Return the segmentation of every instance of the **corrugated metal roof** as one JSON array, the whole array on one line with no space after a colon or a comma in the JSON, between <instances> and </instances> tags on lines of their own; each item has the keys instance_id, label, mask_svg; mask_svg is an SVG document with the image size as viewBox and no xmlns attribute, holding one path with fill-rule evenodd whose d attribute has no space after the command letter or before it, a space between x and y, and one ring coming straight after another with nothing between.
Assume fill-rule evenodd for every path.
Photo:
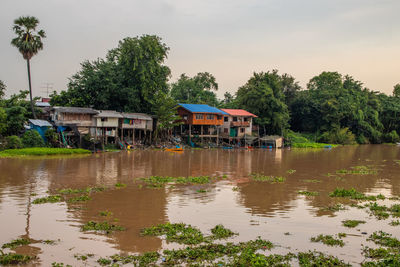
<instances>
[{"instance_id":1,"label":"corrugated metal roof","mask_svg":"<svg viewBox=\"0 0 400 267\"><path fill-rule=\"evenodd\" d=\"M64 113L69 113L86 114L98 114L98 111L95 110L91 108L73 107L54 107L51 109Z\"/></svg>"},{"instance_id":2,"label":"corrugated metal roof","mask_svg":"<svg viewBox=\"0 0 400 267\"><path fill-rule=\"evenodd\" d=\"M193 113L215 113L219 114L228 115L227 113L217 108L209 106L210 105L204 104L187 104L179 103L178 105L187 110Z\"/></svg>"},{"instance_id":3,"label":"corrugated metal roof","mask_svg":"<svg viewBox=\"0 0 400 267\"><path fill-rule=\"evenodd\" d=\"M34 104L38 107L50 107L51 106L50 103L46 102L37 102Z\"/></svg>"},{"instance_id":4,"label":"corrugated metal roof","mask_svg":"<svg viewBox=\"0 0 400 267\"><path fill-rule=\"evenodd\" d=\"M29 119L29 122L34 125L36 126L43 127L52 127L52 123L51 125L48 121L43 120L39 120Z\"/></svg>"},{"instance_id":5,"label":"corrugated metal roof","mask_svg":"<svg viewBox=\"0 0 400 267\"><path fill-rule=\"evenodd\" d=\"M241 109L220 109L232 116L246 116L257 117L257 116L245 110Z\"/></svg>"},{"instance_id":6,"label":"corrugated metal roof","mask_svg":"<svg viewBox=\"0 0 400 267\"><path fill-rule=\"evenodd\" d=\"M151 121L152 119L152 117L150 115L141 113L121 113L123 117L123 118L132 119L136 119L147 120Z\"/></svg>"},{"instance_id":7,"label":"corrugated metal roof","mask_svg":"<svg viewBox=\"0 0 400 267\"><path fill-rule=\"evenodd\" d=\"M122 117L121 113L115 111L109 110L98 110L99 113L93 117L102 117L119 118L123 118L123 115Z\"/></svg>"}]
</instances>

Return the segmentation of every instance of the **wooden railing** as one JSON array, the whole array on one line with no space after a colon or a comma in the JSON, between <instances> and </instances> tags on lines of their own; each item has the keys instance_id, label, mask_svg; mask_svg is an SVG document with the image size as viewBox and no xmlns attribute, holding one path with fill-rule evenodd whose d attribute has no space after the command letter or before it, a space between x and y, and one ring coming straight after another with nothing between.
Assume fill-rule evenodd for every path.
<instances>
[{"instance_id":1,"label":"wooden railing","mask_svg":"<svg viewBox=\"0 0 400 267\"><path fill-rule=\"evenodd\" d=\"M231 126L236 127L248 127L250 126L250 122L248 121L232 121L231 124Z\"/></svg>"}]
</instances>

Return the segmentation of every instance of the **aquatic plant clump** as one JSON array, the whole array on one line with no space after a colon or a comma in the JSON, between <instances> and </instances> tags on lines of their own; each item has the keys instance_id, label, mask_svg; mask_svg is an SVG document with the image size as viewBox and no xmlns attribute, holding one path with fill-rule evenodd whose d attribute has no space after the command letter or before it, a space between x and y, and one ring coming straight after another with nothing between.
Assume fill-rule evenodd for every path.
<instances>
[{"instance_id":1,"label":"aquatic plant clump","mask_svg":"<svg viewBox=\"0 0 400 267\"><path fill-rule=\"evenodd\" d=\"M51 195L49 196L35 199L32 203L35 204L53 203L54 203L63 201L60 195Z\"/></svg>"},{"instance_id":2,"label":"aquatic plant clump","mask_svg":"<svg viewBox=\"0 0 400 267\"><path fill-rule=\"evenodd\" d=\"M186 244L190 245L199 244L205 241L204 236L200 230L190 225L187 225L183 223L175 223L173 224L169 223L164 224L160 224L156 226L148 228L143 229L141 233L142 235L155 236L161 236L165 235L168 242L174 242L182 244Z\"/></svg>"},{"instance_id":3,"label":"aquatic plant clump","mask_svg":"<svg viewBox=\"0 0 400 267\"><path fill-rule=\"evenodd\" d=\"M218 224L220 225L217 225L213 228L211 230L213 240L214 239L223 239L228 238L234 235L237 235L237 233L235 233L229 229L225 228L222 224Z\"/></svg>"},{"instance_id":4,"label":"aquatic plant clump","mask_svg":"<svg viewBox=\"0 0 400 267\"><path fill-rule=\"evenodd\" d=\"M308 196L318 196L319 194L318 192L308 191L298 191L298 194Z\"/></svg>"},{"instance_id":5,"label":"aquatic plant clump","mask_svg":"<svg viewBox=\"0 0 400 267\"><path fill-rule=\"evenodd\" d=\"M331 235L325 235L321 234L316 237L312 237L310 240L313 242L320 242L326 245L331 246L338 246L343 247L344 245L344 241L339 238L335 238Z\"/></svg>"},{"instance_id":6,"label":"aquatic plant clump","mask_svg":"<svg viewBox=\"0 0 400 267\"><path fill-rule=\"evenodd\" d=\"M255 173L251 174L250 175L251 179L255 181L264 182L268 182L272 184L277 183L282 183L286 181L286 179L285 177L277 176L266 176L261 174Z\"/></svg>"},{"instance_id":7,"label":"aquatic plant clump","mask_svg":"<svg viewBox=\"0 0 400 267\"><path fill-rule=\"evenodd\" d=\"M100 192L106 190L106 188L104 187L87 187L85 188L74 189L70 188L60 189L56 191L60 194L68 195L69 194L89 193L96 192Z\"/></svg>"},{"instance_id":8,"label":"aquatic plant clump","mask_svg":"<svg viewBox=\"0 0 400 267\"><path fill-rule=\"evenodd\" d=\"M31 243L32 242L28 239L21 238L21 239L12 240L11 242L3 244L2 246L3 250L4 248L8 248L12 249L17 247L20 246L27 245Z\"/></svg>"},{"instance_id":9,"label":"aquatic plant clump","mask_svg":"<svg viewBox=\"0 0 400 267\"><path fill-rule=\"evenodd\" d=\"M140 178L148 187L153 188L160 188L167 184L171 183L176 184L206 184L211 182L211 177L209 176L199 176L194 177L192 176L184 177L180 177L158 176L149 176L151 177L144 178Z\"/></svg>"},{"instance_id":10,"label":"aquatic plant clump","mask_svg":"<svg viewBox=\"0 0 400 267\"><path fill-rule=\"evenodd\" d=\"M350 174L355 175L375 175L378 173L376 169L372 169L371 167L367 166L355 166L348 169L343 169L336 171L337 174L341 174L346 175Z\"/></svg>"},{"instance_id":11,"label":"aquatic plant clump","mask_svg":"<svg viewBox=\"0 0 400 267\"><path fill-rule=\"evenodd\" d=\"M8 157L29 156L54 155L62 155L83 154L91 154L91 151L83 149L77 149L57 148L35 147L33 148L11 149L0 151L0 158L3 157Z\"/></svg>"},{"instance_id":12,"label":"aquatic plant clump","mask_svg":"<svg viewBox=\"0 0 400 267\"><path fill-rule=\"evenodd\" d=\"M30 261L36 257L28 256L30 255L25 255L14 253L3 253L1 250L0 253L0 265L17 265L24 264Z\"/></svg>"},{"instance_id":13,"label":"aquatic plant clump","mask_svg":"<svg viewBox=\"0 0 400 267\"><path fill-rule=\"evenodd\" d=\"M98 222L90 221L81 227L82 231L98 231L107 233L107 234L112 232L115 231L124 231L125 229L124 227L117 225L111 224L105 221L106 222Z\"/></svg>"},{"instance_id":14,"label":"aquatic plant clump","mask_svg":"<svg viewBox=\"0 0 400 267\"><path fill-rule=\"evenodd\" d=\"M336 189L328 195L331 197L344 197L357 200L376 200L376 197L374 196L367 196L353 188L346 190L348 189L340 188L336 188Z\"/></svg>"},{"instance_id":15,"label":"aquatic plant clump","mask_svg":"<svg viewBox=\"0 0 400 267\"><path fill-rule=\"evenodd\" d=\"M399 240L396 238L392 237L392 235L388 233L381 231L377 231L379 232L375 232L366 240L373 241L375 244L380 245L385 247L396 248L400 249L400 240Z\"/></svg>"},{"instance_id":16,"label":"aquatic plant clump","mask_svg":"<svg viewBox=\"0 0 400 267\"><path fill-rule=\"evenodd\" d=\"M312 266L337 266L350 267L351 265L344 262L336 257L330 255L326 255L320 252L313 252L309 251L311 252L302 252L298 253L297 257L299 262L299 265L307 267Z\"/></svg>"},{"instance_id":17,"label":"aquatic plant clump","mask_svg":"<svg viewBox=\"0 0 400 267\"><path fill-rule=\"evenodd\" d=\"M360 224L364 224L367 222L360 220L346 220L342 221L343 225L343 226L350 228L353 228L359 225Z\"/></svg>"},{"instance_id":18,"label":"aquatic plant clump","mask_svg":"<svg viewBox=\"0 0 400 267\"><path fill-rule=\"evenodd\" d=\"M91 197L88 195L84 195L76 197L75 197L68 200L69 203L84 202L91 200Z\"/></svg>"}]
</instances>

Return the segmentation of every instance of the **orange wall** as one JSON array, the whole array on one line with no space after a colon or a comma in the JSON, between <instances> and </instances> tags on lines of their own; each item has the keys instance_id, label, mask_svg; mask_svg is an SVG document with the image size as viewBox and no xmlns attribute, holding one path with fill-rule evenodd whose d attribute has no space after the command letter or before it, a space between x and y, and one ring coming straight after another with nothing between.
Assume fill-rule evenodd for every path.
<instances>
[{"instance_id":1,"label":"orange wall","mask_svg":"<svg viewBox=\"0 0 400 267\"><path fill-rule=\"evenodd\" d=\"M178 108L178 115L182 117L182 119L185 115L188 117L188 121L184 120L182 121L186 124L197 125L222 125L223 123L223 115L214 114L210 113L192 113L182 108ZM201 114L203 115L203 119L196 119L196 114ZM214 119L212 120L207 119L208 114L214 115ZM220 119L217 119L219 115Z\"/></svg>"}]
</instances>

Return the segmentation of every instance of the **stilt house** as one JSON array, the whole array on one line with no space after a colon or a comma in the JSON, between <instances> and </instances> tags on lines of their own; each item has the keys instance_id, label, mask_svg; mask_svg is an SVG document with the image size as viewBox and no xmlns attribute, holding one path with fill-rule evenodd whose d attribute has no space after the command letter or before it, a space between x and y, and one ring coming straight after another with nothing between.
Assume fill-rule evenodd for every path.
<instances>
[{"instance_id":1,"label":"stilt house","mask_svg":"<svg viewBox=\"0 0 400 267\"><path fill-rule=\"evenodd\" d=\"M223 125L223 116L228 114L220 109L204 104L179 104L177 111L179 116L182 118L183 125L181 125L181 135L187 135L190 139L194 137L199 138L203 141L203 138L208 138L212 139L215 138L215 141L218 142L218 126Z\"/></svg>"},{"instance_id":2,"label":"stilt house","mask_svg":"<svg viewBox=\"0 0 400 267\"><path fill-rule=\"evenodd\" d=\"M224 122L222 126L222 130L221 135L225 138L229 137L230 138L241 138L247 135L251 135L252 133L253 118L256 118L257 116L245 110L241 109L220 109L226 113L224 116Z\"/></svg>"},{"instance_id":3,"label":"stilt house","mask_svg":"<svg viewBox=\"0 0 400 267\"><path fill-rule=\"evenodd\" d=\"M123 140L134 143L138 141L142 141L148 137L149 137L151 141L151 136L153 129L153 119L150 115L139 113L122 113L122 118L119 119L120 136Z\"/></svg>"}]
</instances>

